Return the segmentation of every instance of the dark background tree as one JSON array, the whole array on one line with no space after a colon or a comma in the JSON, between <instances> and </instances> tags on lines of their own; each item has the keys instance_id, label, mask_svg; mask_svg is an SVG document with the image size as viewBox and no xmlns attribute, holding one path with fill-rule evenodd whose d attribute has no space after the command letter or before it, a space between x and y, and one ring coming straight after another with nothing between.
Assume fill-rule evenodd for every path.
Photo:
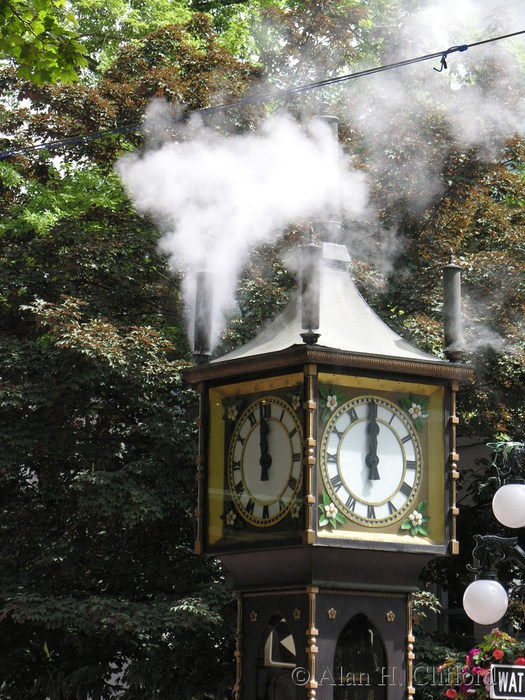
<instances>
[{"instance_id":1,"label":"dark background tree","mask_svg":"<svg viewBox=\"0 0 525 700\"><path fill-rule=\"evenodd\" d=\"M134 132L102 140L71 144L60 150L60 162L52 162L52 153L21 155L0 163L2 185L1 252L1 418L3 445L1 464L0 573L0 697L5 698L110 698L125 688L127 697L201 697L226 690L232 669L231 595L218 565L192 556L196 404L180 373L189 359L178 293L178 278L169 272L166 259L157 251L158 233L150 221L134 213L112 168L117 154L141 141ZM4 108L2 151L140 120L149 99L156 96L185 101L192 108L204 105L219 86L235 97L251 77L251 70L218 45L209 19L196 13L188 24L159 29L140 44L126 46L96 87L45 85L40 87L20 82L11 68L2 72L3 91L24 98L17 106Z\"/></svg>"},{"instance_id":2,"label":"dark background tree","mask_svg":"<svg viewBox=\"0 0 525 700\"><path fill-rule=\"evenodd\" d=\"M180 374L190 358L177 276L157 249L159 233L150 220L135 213L112 169L119 154L145 145L138 128L150 99L157 96L193 109L249 94L259 77L278 86L340 72L360 56L386 62L392 44L380 37L387 16L381 3L353 4L291 2L285 8L246 3L243 9L265 28L253 38L238 8L195 13L185 4L151 3L141 16L141 3L132 3L131 20L119 36L125 2L110 0L104 13L95 3L79 2L77 31L93 61L75 85L25 82L9 65L0 72L0 151L13 152L60 140L61 146L0 159L0 347L0 417L4 447L0 464L0 698L92 698L161 698L226 697L233 670L233 607L226 577L217 564L192 555L192 516L194 505L195 403ZM462 389L459 408L462 434L483 443L500 432L516 439L523 435L525 266L523 141L515 136L487 155L459 143L436 108L415 124L407 114L384 113L391 122L373 141L341 92L329 96L341 118L341 135L346 149L366 174L373 194L368 222L346 221L345 238L353 250L353 273L367 299L387 323L422 347L442 353L441 270L451 246L465 271L470 359L476 367L475 385ZM245 342L283 305L294 280L282 263L284 253L304 239L305 227L291 226L276 244L255 250L238 286L238 310L224 336L223 349ZM464 587L471 532L488 530L492 472L487 461L467 477L461 523L462 557L438 562L426 571L424 580L446 586L455 601ZM265 111L261 106L229 112L224 128L236 131L253 127ZM439 188L421 204L420 154L434 164ZM328 93L286 104L295 114L313 115ZM292 76L283 67L322 53L323 66L299 65ZM387 268L381 262L385 239L399 242ZM77 136L113 129L114 135L84 140ZM487 74L464 76L465 82L492 78ZM388 148L388 168L375 156ZM426 644L426 658L442 651Z\"/></svg>"}]
</instances>

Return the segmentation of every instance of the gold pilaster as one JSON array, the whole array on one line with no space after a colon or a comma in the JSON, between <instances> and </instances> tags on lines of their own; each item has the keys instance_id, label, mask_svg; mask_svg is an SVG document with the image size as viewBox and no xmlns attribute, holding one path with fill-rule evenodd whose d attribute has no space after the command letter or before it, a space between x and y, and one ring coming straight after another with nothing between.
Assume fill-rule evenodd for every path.
<instances>
[{"instance_id":1,"label":"gold pilaster","mask_svg":"<svg viewBox=\"0 0 525 700\"><path fill-rule=\"evenodd\" d=\"M309 679L305 686L307 691L307 697L311 700L316 699L316 692L318 684L315 678L316 670L316 655L318 652L317 641L317 637L319 633L316 627L316 597L319 590L317 586L309 586L306 588L309 598L309 626L306 631L307 639L307 644L306 651L308 659L308 663Z\"/></svg>"},{"instance_id":2,"label":"gold pilaster","mask_svg":"<svg viewBox=\"0 0 525 700\"><path fill-rule=\"evenodd\" d=\"M313 544L315 540L314 521L314 509L316 500L313 491L313 472L316 463L315 416L316 403L314 393L314 378L317 373L317 367L313 364L308 364L304 366L305 384L305 398L304 407L305 411L304 462L305 494L304 498L305 520L305 530L303 536L303 540L305 544Z\"/></svg>"},{"instance_id":3,"label":"gold pilaster","mask_svg":"<svg viewBox=\"0 0 525 700\"><path fill-rule=\"evenodd\" d=\"M197 507L194 512L196 524L194 550L196 554L201 554L203 550L204 534L203 530L204 524L204 519L203 517L205 505L204 501L205 495L204 489L205 471L205 462L206 446L205 442L206 431L204 428L205 420L204 411L205 401L203 384L201 382L197 388L199 395L199 415L196 420L199 430L199 452L196 458L197 470L195 477L197 481Z\"/></svg>"},{"instance_id":4,"label":"gold pilaster","mask_svg":"<svg viewBox=\"0 0 525 700\"><path fill-rule=\"evenodd\" d=\"M242 647L242 641L241 637L242 633L242 603L240 593L237 596L237 627L235 639L236 643L236 648L234 654L236 661L236 681L233 689L234 693L234 700L240 700L241 696L241 679L242 655L241 651Z\"/></svg>"},{"instance_id":5,"label":"gold pilaster","mask_svg":"<svg viewBox=\"0 0 525 700\"><path fill-rule=\"evenodd\" d=\"M457 452L456 435L456 428L459 423L459 419L456 413L456 394L459 388L459 382L455 380L451 383L450 429L450 450L449 459L450 481L450 508L449 512L450 524L450 541L449 550L451 554L459 554L459 543L457 537L457 517L459 514L459 510L457 506L457 482L459 478L458 464L459 456Z\"/></svg>"},{"instance_id":6,"label":"gold pilaster","mask_svg":"<svg viewBox=\"0 0 525 700\"><path fill-rule=\"evenodd\" d=\"M414 680L413 673L413 663L415 658L414 647L415 638L413 634L412 623L412 602L409 595L407 602L407 660L406 669L407 675L406 679L407 685L407 700L413 700L415 692L415 689L413 685Z\"/></svg>"}]
</instances>

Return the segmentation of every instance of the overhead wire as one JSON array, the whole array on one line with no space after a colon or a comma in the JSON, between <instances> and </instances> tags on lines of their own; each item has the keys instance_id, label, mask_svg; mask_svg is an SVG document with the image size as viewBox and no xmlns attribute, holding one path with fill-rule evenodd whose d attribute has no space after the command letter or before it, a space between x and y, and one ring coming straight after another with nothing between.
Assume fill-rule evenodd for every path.
<instances>
[{"instance_id":1,"label":"overhead wire","mask_svg":"<svg viewBox=\"0 0 525 700\"><path fill-rule=\"evenodd\" d=\"M416 57L378 66L347 74L305 84L277 90L211 106L197 109L178 117L173 118L174 123L183 122L195 114L205 115L242 107L274 101L304 92L329 86L357 79L435 59L440 59L441 68L434 69L439 72L447 67L446 58L453 52L463 52L469 49L525 34L525 30L521 30L487 39L451 47L447 49ZM134 131L138 132L142 129L143 123L135 123L111 129L77 135L51 142L46 142L23 148L0 153L0 161L19 155L25 155L43 150L51 150L83 141L95 140Z\"/></svg>"}]
</instances>

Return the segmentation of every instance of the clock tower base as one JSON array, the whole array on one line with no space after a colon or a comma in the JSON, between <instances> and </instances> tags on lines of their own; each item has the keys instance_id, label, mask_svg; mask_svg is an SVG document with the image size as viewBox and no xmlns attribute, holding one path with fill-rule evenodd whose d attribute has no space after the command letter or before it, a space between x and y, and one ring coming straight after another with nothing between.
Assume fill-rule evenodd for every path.
<instances>
[{"instance_id":1,"label":"clock tower base","mask_svg":"<svg viewBox=\"0 0 525 700\"><path fill-rule=\"evenodd\" d=\"M238 593L237 677L234 696L236 700L395 700L411 700L414 692L412 685L413 639L411 625L410 594L401 592L344 590L311 585L272 592L255 590Z\"/></svg>"}]
</instances>

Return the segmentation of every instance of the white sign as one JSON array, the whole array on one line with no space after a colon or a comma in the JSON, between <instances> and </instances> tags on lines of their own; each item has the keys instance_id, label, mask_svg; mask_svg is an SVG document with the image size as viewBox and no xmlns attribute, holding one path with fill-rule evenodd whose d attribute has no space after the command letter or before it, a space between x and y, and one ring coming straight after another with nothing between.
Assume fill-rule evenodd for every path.
<instances>
[{"instance_id":1,"label":"white sign","mask_svg":"<svg viewBox=\"0 0 525 700\"><path fill-rule=\"evenodd\" d=\"M525 700L525 666L515 665L505 665L500 664L491 666L490 698L496 700L511 699L509 700L520 699Z\"/></svg>"}]
</instances>

